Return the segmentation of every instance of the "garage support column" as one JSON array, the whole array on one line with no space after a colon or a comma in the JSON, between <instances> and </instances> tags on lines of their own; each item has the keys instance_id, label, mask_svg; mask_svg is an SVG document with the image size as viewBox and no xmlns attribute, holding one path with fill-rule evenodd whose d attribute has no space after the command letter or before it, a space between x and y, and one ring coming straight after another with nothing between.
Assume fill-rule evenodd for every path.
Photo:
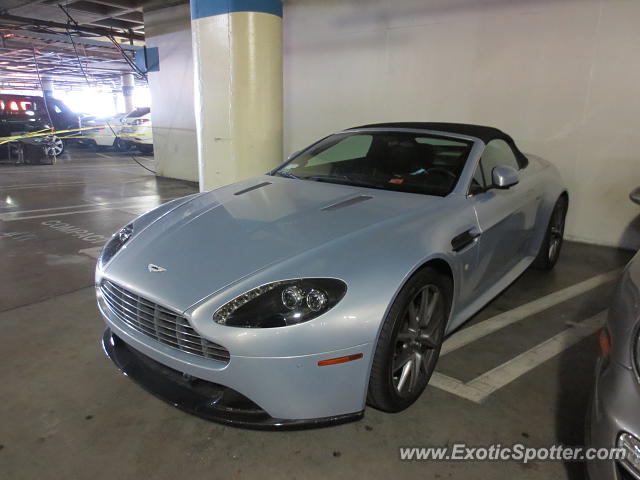
<instances>
[{"instance_id":1,"label":"garage support column","mask_svg":"<svg viewBox=\"0 0 640 480\"><path fill-rule=\"evenodd\" d=\"M125 110L128 113L134 109L133 96L134 82L134 78L132 73L122 73L122 93L124 98Z\"/></svg>"},{"instance_id":2,"label":"garage support column","mask_svg":"<svg viewBox=\"0 0 640 480\"><path fill-rule=\"evenodd\" d=\"M195 74L195 104L200 190L207 190L269 171L282 161L282 0L191 0L192 34Z\"/></svg>"},{"instance_id":3,"label":"garage support column","mask_svg":"<svg viewBox=\"0 0 640 480\"><path fill-rule=\"evenodd\" d=\"M52 97L53 95L53 80L50 78L44 77L46 78L42 78L41 86L43 94L43 97L48 98Z\"/></svg>"}]
</instances>

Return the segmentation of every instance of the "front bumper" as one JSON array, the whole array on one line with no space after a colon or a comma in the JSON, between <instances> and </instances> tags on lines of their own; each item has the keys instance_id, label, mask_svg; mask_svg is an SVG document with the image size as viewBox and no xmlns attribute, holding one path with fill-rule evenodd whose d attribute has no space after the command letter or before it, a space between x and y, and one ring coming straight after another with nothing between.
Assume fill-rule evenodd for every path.
<instances>
[{"instance_id":1,"label":"front bumper","mask_svg":"<svg viewBox=\"0 0 640 480\"><path fill-rule=\"evenodd\" d=\"M121 371L155 396L187 412L209 420L237 427L260 429L298 429L319 427L344 423L361 419L363 415L362 411L353 413L321 418L298 420L289 420L273 418L253 402L232 389L216 384L185 375L161 364L135 350L107 329L104 334L102 343L105 352Z\"/></svg>"},{"instance_id":2,"label":"front bumper","mask_svg":"<svg viewBox=\"0 0 640 480\"><path fill-rule=\"evenodd\" d=\"M228 343L223 346L231 352L228 362L193 355L161 343L131 328L111 312L104 302L99 301L98 305L109 331L119 339L130 351L149 359L171 370L209 383L211 388L225 389L247 399L270 419L260 418L254 426L258 428L283 428L285 424L299 429L303 423L313 426L359 419L363 414L368 384L368 371L372 345L364 344L338 350L306 355L290 356L252 357L233 354L238 345ZM110 356L119 367L149 390L173 404L182 403L166 393L169 387L159 387L156 381L145 382L142 374L136 375L126 372L127 364ZM191 398L181 408L210 419L237 425L251 426L250 416L240 420L231 420L218 416L219 410L212 410L203 415L203 408L193 408L195 399ZM319 361L338 357L361 354L364 358L337 365L318 367ZM137 371L150 373L148 368L136 367ZM237 340L243 342L252 341L241 335ZM211 394L210 401L221 392ZM113 347L119 343L114 341Z\"/></svg>"},{"instance_id":3,"label":"front bumper","mask_svg":"<svg viewBox=\"0 0 640 480\"><path fill-rule=\"evenodd\" d=\"M615 447L620 433L627 432L640 439L640 415L638 415L638 405L640 401L640 385L634 371L614 361L607 362L600 357L596 369L596 382L586 427L587 435L586 442L588 447L605 448ZM595 460L587 462L587 471L591 480L640 480L640 475L635 475L627 471L617 460Z\"/></svg>"}]
</instances>

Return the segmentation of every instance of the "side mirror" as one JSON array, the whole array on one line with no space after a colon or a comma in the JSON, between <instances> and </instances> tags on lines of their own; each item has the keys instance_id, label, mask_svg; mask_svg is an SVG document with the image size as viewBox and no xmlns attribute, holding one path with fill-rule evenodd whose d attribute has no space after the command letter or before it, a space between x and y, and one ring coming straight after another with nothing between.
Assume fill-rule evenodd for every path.
<instances>
[{"instance_id":1,"label":"side mirror","mask_svg":"<svg viewBox=\"0 0 640 480\"><path fill-rule=\"evenodd\" d=\"M519 183L519 176L518 171L514 168L510 166L504 165L495 167L492 171L492 179L493 187L499 189L508 189L515 185Z\"/></svg>"},{"instance_id":2,"label":"side mirror","mask_svg":"<svg viewBox=\"0 0 640 480\"><path fill-rule=\"evenodd\" d=\"M630 199L635 203L640 204L640 187L636 187L630 194Z\"/></svg>"}]
</instances>

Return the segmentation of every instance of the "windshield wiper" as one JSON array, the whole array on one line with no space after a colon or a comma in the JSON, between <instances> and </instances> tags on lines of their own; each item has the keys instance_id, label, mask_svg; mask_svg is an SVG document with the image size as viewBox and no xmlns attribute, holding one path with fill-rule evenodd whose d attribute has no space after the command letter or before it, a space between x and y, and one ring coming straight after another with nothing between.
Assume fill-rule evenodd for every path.
<instances>
[{"instance_id":1,"label":"windshield wiper","mask_svg":"<svg viewBox=\"0 0 640 480\"><path fill-rule=\"evenodd\" d=\"M277 175L282 177L295 179L299 179L301 178L289 172L285 171L278 171L273 174L273 175Z\"/></svg>"},{"instance_id":2,"label":"windshield wiper","mask_svg":"<svg viewBox=\"0 0 640 480\"><path fill-rule=\"evenodd\" d=\"M304 177L300 177L294 174L284 170L280 170L273 173L275 175L287 178L308 180L321 182L332 183L372 188L382 188L380 185L368 183L356 179L348 175L343 174L335 175L313 175Z\"/></svg>"},{"instance_id":3,"label":"windshield wiper","mask_svg":"<svg viewBox=\"0 0 640 480\"><path fill-rule=\"evenodd\" d=\"M338 175L314 175L306 177L303 177L304 180L308 180L331 183L335 183L356 186L372 188L379 188L379 186L371 183L361 181L356 179L351 176L343 174Z\"/></svg>"}]
</instances>

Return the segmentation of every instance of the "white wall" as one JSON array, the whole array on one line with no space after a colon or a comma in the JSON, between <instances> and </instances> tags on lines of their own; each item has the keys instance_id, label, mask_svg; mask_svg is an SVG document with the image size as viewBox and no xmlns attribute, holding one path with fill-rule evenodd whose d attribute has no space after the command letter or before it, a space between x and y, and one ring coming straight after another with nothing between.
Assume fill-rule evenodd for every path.
<instances>
[{"instance_id":1,"label":"white wall","mask_svg":"<svg viewBox=\"0 0 640 480\"><path fill-rule=\"evenodd\" d=\"M523 150L540 155L556 163L570 188L571 204L566 236L593 243L640 248L640 209L629 201L628 192L640 184L640 0L290 0L285 3L284 27L285 71L285 152L292 152L335 130L364 123L383 121L453 121L494 125L510 133Z\"/></svg>"},{"instance_id":2,"label":"white wall","mask_svg":"<svg viewBox=\"0 0 640 480\"><path fill-rule=\"evenodd\" d=\"M161 176L194 181L198 181L198 171L194 103L193 99L194 91L193 64L189 4L144 13L144 17L147 47L159 47L160 72L149 72L148 77L152 101L151 109L155 158L157 162L157 174Z\"/></svg>"}]
</instances>

